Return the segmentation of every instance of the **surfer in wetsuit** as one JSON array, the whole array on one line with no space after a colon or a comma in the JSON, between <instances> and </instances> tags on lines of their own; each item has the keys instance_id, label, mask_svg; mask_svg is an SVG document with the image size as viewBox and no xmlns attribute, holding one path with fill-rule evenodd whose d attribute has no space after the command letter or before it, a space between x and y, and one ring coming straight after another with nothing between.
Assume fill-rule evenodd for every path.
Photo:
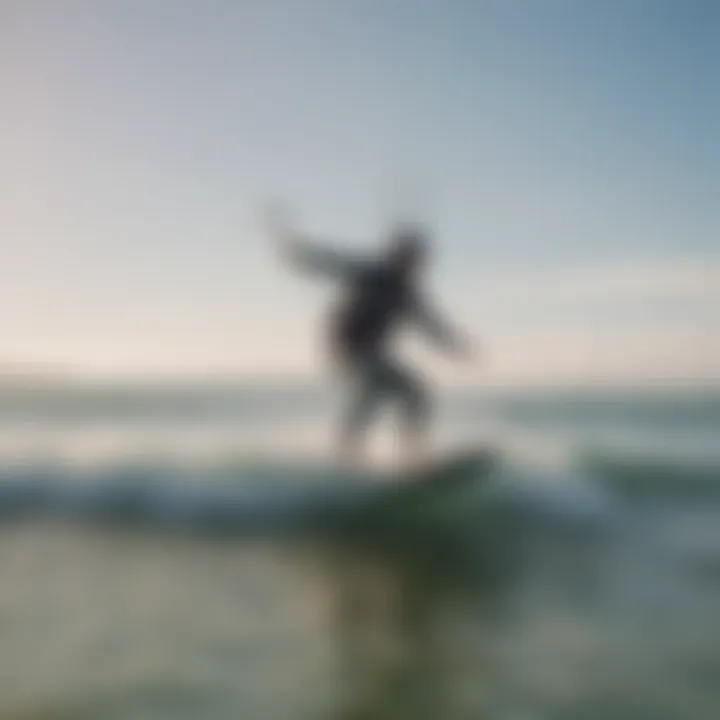
<instances>
[{"instance_id":1,"label":"surfer in wetsuit","mask_svg":"<svg viewBox=\"0 0 720 720\"><path fill-rule=\"evenodd\" d=\"M442 348L460 356L471 356L470 343L440 317L420 293L418 279L428 255L427 238L420 228L409 225L396 228L390 237L386 251L376 258L354 258L330 248L321 247L292 232L275 218L271 230L285 257L297 267L337 279L342 283L344 290L342 301L332 314L330 326L330 348L334 358L352 382L353 388L352 398L341 425L341 451L346 460L355 461L360 458L365 432L383 401L395 399L403 410L403 436L405 456L413 460L422 457L426 444L426 431L429 412L427 388L413 372L394 358L388 347L391 337L403 324L414 323Z\"/></svg>"}]
</instances>

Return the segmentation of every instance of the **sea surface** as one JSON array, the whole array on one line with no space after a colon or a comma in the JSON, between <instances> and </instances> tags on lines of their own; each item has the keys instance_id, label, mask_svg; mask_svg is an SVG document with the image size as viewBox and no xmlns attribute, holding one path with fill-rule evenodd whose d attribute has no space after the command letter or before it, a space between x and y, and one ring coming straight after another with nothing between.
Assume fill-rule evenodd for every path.
<instances>
[{"instance_id":1,"label":"sea surface","mask_svg":"<svg viewBox=\"0 0 720 720\"><path fill-rule=\"evenodd\" d=\"M9 385L0 388L0 720L278 719L703 720L720 717L720 390L674 386L628 390L466 390L441 393L433 453L477 443L499 451L498 467L414 524L401 517L351 533L326 520L363 502L357 481L333 465L331 451L337 406L329 393L301 386L128 382L124 384L76 383ZM383 419L373 446L379 469L394 459L392 416Z\"/></svg>"}]
</instances>

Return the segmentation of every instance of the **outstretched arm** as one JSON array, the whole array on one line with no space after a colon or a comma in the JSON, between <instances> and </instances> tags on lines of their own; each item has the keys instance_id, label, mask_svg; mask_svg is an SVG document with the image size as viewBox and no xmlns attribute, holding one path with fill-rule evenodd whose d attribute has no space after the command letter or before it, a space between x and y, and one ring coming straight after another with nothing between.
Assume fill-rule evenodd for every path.
<instances>
[{"instance_id":1,"label":"outstretched arm","mask_svg":"<svg viewBox=\"0 0 720 720\"><path fill-rule=\"evenodd\" d=\"M360 265L360 261L342 252L329 247L320 245L301 237L292 237L285 242L282 250L283 254L292 264L301 269L333 277L346 278L356 274Z\"/></svg>"},{"instance_id":2,"label":"outstretched arm","mask_svg":"<svg viewBox=\"0 0 720 720\"><path fill-rule=\"evenodd\" d=\"M300 269L333 277L346 278L356 274L362 264L360 260L342 252L316 243L300 235L290 228L284 217L280 217L277 212L268 218L268 227L269 233L279 250L282 257Z\"/></svg>"},{"instance_id":3,"label":"outstretched arm","mask_svg":"<svg viewBox=\"0 0 720 720\"><path fill-rule=\"evenodd\" d=\"M473 356L473 349L469 338L448 322L432 305L422 298L417 298L414 304L414 319L424 333L441 348L456 356L469 357Z\"/></svg>"}]
</instances>

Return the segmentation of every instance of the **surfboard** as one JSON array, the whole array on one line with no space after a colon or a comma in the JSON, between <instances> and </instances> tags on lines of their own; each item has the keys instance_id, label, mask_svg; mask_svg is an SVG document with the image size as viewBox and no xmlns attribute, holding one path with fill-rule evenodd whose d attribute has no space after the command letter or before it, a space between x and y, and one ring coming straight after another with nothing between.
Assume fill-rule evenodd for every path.
<instances>
[{"instance_id":1,"label":"surfboard","mask_svg":"<svg viewBox=\"0 0 720 720\"><path fill-rule=\"evenodd\" d=\"M470 448L451 452L418 468L369 477L364 481L372 487L372 492L356 505L346 508L347 512L336 518L338 529L364 534L396 535L406 532L429 532L434 528L450 527L457 518L457 511L461 509L465 492L477 488L489 478L499 461L498 453L492 448Z\"/></svg>"},{"instance_id":2,"label":"surfboard","mask_svg":"<svg viewBox=\"0 0 720 720\"><path fill-rule=\"evenodd\" d=\"M426 492L436 490L449 490L483 478L497 464L498 454L493 448L468 448L450 452L436 460L427 463L415 469L402 471L392 474L387 479L397 493L409 493Z\"/></svg>"}]
</instances>

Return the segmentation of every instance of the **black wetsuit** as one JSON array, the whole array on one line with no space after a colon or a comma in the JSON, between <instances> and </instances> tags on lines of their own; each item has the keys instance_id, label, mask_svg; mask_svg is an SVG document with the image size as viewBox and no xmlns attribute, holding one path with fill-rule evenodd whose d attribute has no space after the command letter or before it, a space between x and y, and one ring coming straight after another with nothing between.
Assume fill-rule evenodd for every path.
<instances>
[{"instance_id":1,"label":"black wetsuit","mask_svg":"<svg viewBox=\"0 0 720 720\"><path fill-rule=\"evenodd\" d=\"M393 331L403 320L409 319L416 305L415 290L403 273L386 264L375 263L359 269L347 281L345 296L333 315L331 322L330 338L332 349L338 357L349 361L373 355L383 354Z\"/></svg>"}]
</instances>

